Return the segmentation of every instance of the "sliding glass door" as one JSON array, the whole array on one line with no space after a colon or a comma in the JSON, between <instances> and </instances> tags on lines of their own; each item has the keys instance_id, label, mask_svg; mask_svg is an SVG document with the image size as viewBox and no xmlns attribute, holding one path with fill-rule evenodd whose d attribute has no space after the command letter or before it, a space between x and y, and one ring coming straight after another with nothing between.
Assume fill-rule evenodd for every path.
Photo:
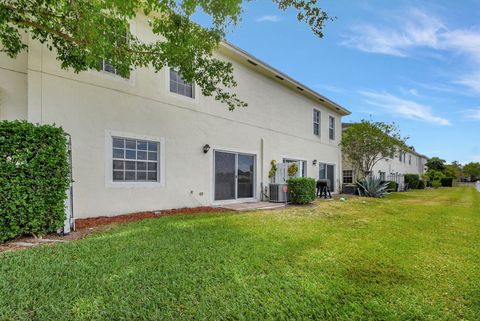
<instances>
[{"instance_id":1,"label":"sliding glass door","mask_svg":"<svg viewBox=\"0 0 480 321\"><path fill-rule=\"evenodd\" d=\"M254 198L255 182L255 155L220 151L214 151L214 173L215 177L214 188L214 200L216 201L242 199L243 198Z\"/></svg>"},{"instance_id":2,"label":"sliding glass door","mask_svg":"<svg viewBox=\"0 0 480 321\"><path fill-rule=\"evenodd\" d=\"M328 181L328 186L331 191L335 191L335 165L320 163L319 166L319 179L327 179Z\"/></svg>"}]
</instances>

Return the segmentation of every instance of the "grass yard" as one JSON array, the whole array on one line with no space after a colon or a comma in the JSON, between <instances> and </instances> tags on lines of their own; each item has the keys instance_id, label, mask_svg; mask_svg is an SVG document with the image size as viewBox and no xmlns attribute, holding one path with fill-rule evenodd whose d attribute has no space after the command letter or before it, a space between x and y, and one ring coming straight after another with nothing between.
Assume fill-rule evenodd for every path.
<instances>
[{"instance_id":1,"label":"grass yard","mask_svg":"<svg viewBox=\"0 0 480 321\"><path fill-rule=\"evenodd\" d=\"M9 253L0 254L0 320L296 320L480 320L480 193L473 189L454 188L397 193L382 200L358 199L317 203L311 207L292 207L284 211L269 211L168 217L114 226L107 231L70 243Z\"/></svg>"}]
</instances>

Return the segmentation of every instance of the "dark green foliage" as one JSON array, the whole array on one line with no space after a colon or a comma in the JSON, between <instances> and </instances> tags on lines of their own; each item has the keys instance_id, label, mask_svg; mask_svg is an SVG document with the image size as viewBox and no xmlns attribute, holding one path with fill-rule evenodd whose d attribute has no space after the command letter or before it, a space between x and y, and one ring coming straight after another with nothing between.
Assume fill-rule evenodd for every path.
<instances>
[{"instance_id":1,"label":"dark green foliage","mask_svg":"<svg viewBox=\"0 0 480 321\"><path fill-rule=\"evenodd\" d=\"M397 183L394 181L390 181L386 182L388 183L388 189L387 187L388 192L397 192L398 190L398 183Z\"/></svg>"},{"instance_id":2,"label":"dark green foliage","mask_svg":"<svg viewBox=\"0 0 480 321\"><path fill-rule=\"evenodd\" d=\"M426 185L425 187L425 182L422 180L420 180L418 184L417 189L425 189Z\"/></svg>"},{"instance_id":3,"label":"dark green foliage","mask_svg":"<svg viewBox=\"0 0 480 321\"><path fill-rule=\"evenodd\" d=\"M0 242L25 234L43 234L55 231L63 225L65 215L64 208L64 203L69 182L69 171L67 145L67 139L63 129L49 125L36 125L22 121L0 121Z\"/></svg>"},{"instance_id":4,"label":"dark green foliage","mask_svg":"<svg viewBox=\"0 0 480 321\"><path fill-rule=\"evenodd\" d=\"M358 186L360 190L361 196L372 197L377 198L381 198L388 194L389 183L383 181L378 178L372 177L368 177L361 182L357 182L357 186Z\"/></svg>"},{"instance_id":5,"label":"dark green foliage","mask_svg":"<svg viewBox=\"0 0 480 321\"><path fill-rule=\"evenodd\" d=\"M418 174L405 174L404 176L404 180L405 184L408 184L408 187L411 189L418 189L418 185L420 181L420 178Z\"/></svg>"},{"instance_id":6,"label":"dark green foliage","mask_svg":"<svg viewBox=\"0 0 480 321\"><path fill-rule=\"evenodd\" d=\"M311 178L303 177L293 178L287 180L288 186L289 200L294 204L306 204L310 203L314 201L316 196L316 183L315 179Z\"/></svg>"},{"instance_id":7,"label":"dark green foliage","mask_svg":"<svg viewBox=\"0 0 480 321\"><path fill-rule=\"evenodd\" d=\"M452 187L453 185L453 178L451 177L444 177L446 178L441 178L440 183L441 181L441 186L446 187Z\"/></svg>"}]
</instances>

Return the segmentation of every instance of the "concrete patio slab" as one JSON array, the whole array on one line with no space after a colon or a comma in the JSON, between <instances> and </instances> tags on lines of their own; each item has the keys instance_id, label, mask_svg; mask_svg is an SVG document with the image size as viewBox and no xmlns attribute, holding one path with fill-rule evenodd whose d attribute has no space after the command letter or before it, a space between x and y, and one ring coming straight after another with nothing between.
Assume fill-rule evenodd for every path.
<instances>
[{"instance_id":1,"label":"concrete patio slab","mask_svg":"<svg viewBox=\"0 0 480 321\"><path fill-rule=\"evenodd\" d=\"M247 202L245 203L239 203L224 205L222 205L222 207L228 209L236 211L258 210L277 209L284 208L286 204L282 203L260 202Z\"/></svg>"}]
</instances>

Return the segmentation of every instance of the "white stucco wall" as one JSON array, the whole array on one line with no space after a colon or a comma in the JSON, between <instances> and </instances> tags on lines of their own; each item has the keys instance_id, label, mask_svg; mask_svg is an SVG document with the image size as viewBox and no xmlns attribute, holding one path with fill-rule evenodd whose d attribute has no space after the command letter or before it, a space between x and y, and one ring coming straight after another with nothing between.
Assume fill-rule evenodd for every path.
<instances>
[{"instance_id":1,"label":"white stucco wall","mask_svg":"<svg viewBox=\"0 0 480 321\"><path fill-rule=\"evenodd\" d=\"M28 73L19 73L15 84L5 85L7 71L0 70L0 86L19 101L9 100L4 110L9 110L1 115L2 119L20 118L41 123L54 123L61 126L72 136L74 189L74 209L76 218L121 214L138 211L209 205L213 203L213 150L218 149L255 154L257 158L256 187L255 198L260 198L260 183L268 184L269 163L273 159L292 158L307 160L307 175L318 179L318 165L314 166L313 161L335 164L336 190L341 176L341 154L338 146L341 136L341 119L340 114L282 85L278 81L255 72L250 65L221 56L232 61L238 86L235 90L240 97L249 103L249 107L229 112L227 107L208 97L201 96L197 87L195 100L168 92L168 68L156 73L146 69L135 70L129 81L104 72L89 71L78 74L60 69L53 54L37 43L31 43L28 55ZM144 136L157 138L163 142L162 166L165 170L162 184L131 184L127 187L109 181L110 162L110 147L108 136L111 131L129 136ZM321 137L313 135L313 107L321 110ZM336 117L336 140L328 140L328 115ZM144 21L140 20L131 28L149 40ZM212 147L209 153L203 154L202 147L207 143ZM13 65L19 62L10 60Z\"/></svg>"}]
</instances>

